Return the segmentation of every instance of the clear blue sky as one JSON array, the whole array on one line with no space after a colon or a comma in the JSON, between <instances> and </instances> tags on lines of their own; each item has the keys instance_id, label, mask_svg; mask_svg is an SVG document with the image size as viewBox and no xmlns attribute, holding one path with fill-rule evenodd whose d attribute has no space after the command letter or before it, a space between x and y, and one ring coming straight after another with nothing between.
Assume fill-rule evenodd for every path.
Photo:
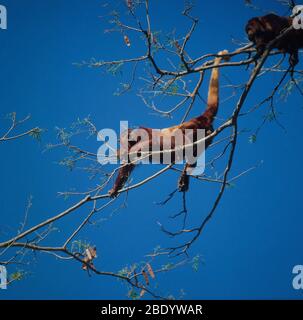
<instances>
[{"instance_id":1,"label":"clear blue sky","mask_svg":"<svg viewBox=\"0 0 303 320\"><path fill-rule=\"evenodd\" d=\"M0 167L1 171L0 222L11 233L22 220L27 198L32 194L34 198L29 221L30 226L64 209L69 203L57 197L57 192L74 187L83 190L92 184L79 172L70 172L54 163L60 158L60 152L42 152L46 143L55 140L55 127L68 127L74 120L90 115L100 129L105 127L118 128L120 120L130 120L132 125L142 124L158 127L181 121L178 116L170 122L150 114L134 92L118 97L113 95L121 79L104 74L99 69L77 68L72 63L92 58L105 59L137 55L141 46L135 42L130 49L125 46L120 34L104 34L103 30L109 26L99 18L105 12L101 1L63 0L0 0L8 8L8 31L0 31L0 69L1 117L14 110L21 116L32 114L31 124L48 129L40 144L29 138L1 145ZM178 295L182 288L187 299L229 298L287 298L302 299L303 293L292 289L292 267L303 262L302 237L303 220L302 189L302 166L303 158L301 138L303 110L302 98L294 91L286 103L279 103L280 120L286 128L286 133L273 122L265 126L255 144L248 143L248 133L240 138L232 176L262 161L262 166L238 180L234 188L228 189L215 216L191 251L192 255L201 254L205 262L196 273L188 266L159 277L159 293ZM180 208L180 195L166 207L160 208L153 203L162 200L175 186L177 175L170 173L129 194L127 207L116 214L99 228L90 228L82 234L82 238L96 244L99 252L98 266L106 270L119 270L128 264L139 261L157 245L172 245L176 240L168 239L159 229L155 221L169 222L168 216ZM110 278L88 277L76 263L59 261L45 254L39 254L30 267L31 273L27 278L0 292L0 299L51 299L86 298L97 299L126 297L126 288L117 281ZM231 38L245 40L244 26L249 17L263 13L246 8L243 1L202 1L197 0L196 15L200 16L201 22L190 47L191 52L196 54L236 48ZM152 22L158 30L170 30L175 27L179 33L189 24L179 14L183 1L151 1ZM205 215L211 199L215 194L215 187L192 181L187 203L194 222ZM278 79L271 73L254 87L243 109L247 110L269 93ZM222 71L235 83L241 83L250 75L243 67L238 69ZM262 111L241 122L241 128L254 129L262 122ZM283 15L287 11L272 0L255 2L266 10L274 10ZM53 239L62 239L63 231L79 221L79 216L66 219L60 226L61 230ZM227 115L233 108L235 99L222 105L221 116ZM136 180L146 176L150 169L145 166L136 171ZM198 103L192 113L200 113ZM118 206L116 203L106 214ZM86 214L82 209L77 215ZM1 126L9 124L1 120ZM0 233L0 241L6 238Z\"/></svg>"}]
</instances>

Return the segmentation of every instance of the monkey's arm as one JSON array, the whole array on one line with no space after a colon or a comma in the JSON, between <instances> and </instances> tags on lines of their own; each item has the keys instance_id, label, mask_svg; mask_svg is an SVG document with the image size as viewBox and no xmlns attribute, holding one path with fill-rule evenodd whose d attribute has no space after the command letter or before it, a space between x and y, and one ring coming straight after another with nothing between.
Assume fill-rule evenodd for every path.
<instances>
[{"instance_id":1,"label":"monkey's arm","mask_svg":"<svg viewBox=\"0 0 303 320\"><path fill-rule=\"evenodd\" d=\"M115 197L117 196L119 190L121 190L127 181L129 177L135 166L135 164L129 163L125 163L127 164L123 164L119 170L118 174L113 187L109 192L110 197L114 198Z\"/></svg>"},{"instance_id":2,"label":"monkey's arm","mask_svg":"<svg viewBox=\"0 0 303 320\"><path fill-rule=\"evenodd\" d=\"M128 141L128 150L125 150L127 153L122 155L127 157L127 161L123 164L119 170L118 174L113 187L109 192L111 197L117 197L118 191L122 189L129 178L138 161L140 161L140 153L149 150L150 142L150 138L147 140L137 142L133 141ZM142 158L146 160L146 156L143 155ZM130 130L128 134L132 133ZM125 145L127 143L124 141ZM124 138L125 140L125 135Z\"/></svg>"}]
</instances>

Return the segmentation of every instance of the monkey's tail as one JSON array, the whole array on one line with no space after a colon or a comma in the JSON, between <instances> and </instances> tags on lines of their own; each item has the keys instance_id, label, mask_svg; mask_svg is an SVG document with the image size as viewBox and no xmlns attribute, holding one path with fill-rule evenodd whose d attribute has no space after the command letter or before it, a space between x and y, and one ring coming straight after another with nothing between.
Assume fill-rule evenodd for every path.
<instances>
[{"instance_id":1,"label":"monkey's tail","mask_svg":"<svg viewBox=\"0 0 303 320\"><path fill-rule=\"evenodd\" d=\"M207 110L206 110L208 117L214 119L212 118L216 116L218 110L219 100L219 68L216 67L212 69L212 71L209 86L208 97L207 106ZM229 61L230 57L227 50L223 50L218 53L218 57L215 58L214 65L215 66L219 65L223 58L224 61Z\"/></svg>"}]
</instances>

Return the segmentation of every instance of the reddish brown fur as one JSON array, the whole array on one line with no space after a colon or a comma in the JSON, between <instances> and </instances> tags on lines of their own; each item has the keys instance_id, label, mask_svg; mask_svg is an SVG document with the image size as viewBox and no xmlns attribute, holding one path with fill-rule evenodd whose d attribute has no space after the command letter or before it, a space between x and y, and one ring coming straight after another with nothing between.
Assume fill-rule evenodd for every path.
<instances>
[{"instance_id":1,"label":"reddish brown fur","mask_svg":"<svg viewBox=\"0 0 303 320\"><path fill-rule=\"evenodd\" d=\"M210 135L213 131L213 122L218 110L219 96L218 68L213 68L213 69L210 81L209 90L208 103L206 111L201 115L190 120L180 125L164 129L159 132L159 137L162 138L169 136L177 129L181 129L183 133L187 129L205 129L206 135ZM119 171L113 187L109 192L112 197L116 196L119 190L123 188L131 173L135 166L135 163L127 163L122 165ZM151 149L152 145L152 129L140 127L140 129L144 129L148 134L148 140L145 141L140 139L136 141L128 141L128 151L135 152L142 150L143 145L147 146ZM188 187L188 177L186 169L193 167L196 165L186 165L185 169L183 172L179 181L179 191L186 191ZM121 139L125 139L129 140L132 133L135 130L129 129L126 133L122 134ZM228 56L223 57L217 57L215 60L215 65L219 64L222 58L228 61ZM211 143L213 139L208 139L205 144L206 149ZM217 55L226 55L228 51L222 51ZM171 157L173 163L175 159L175 155L172 151ZM160 144L160 150L164 149L162 142Z\"/></svg>"},{"instance_id":2,"label":"reddish brown fur","mask_svg":"<svg viewBox=\"0 0 303 320\"><path fill-rule=\"evenodd\" d=\"M269 14L264 16L259 17L255 17L249 20L246 26L246 32L250 41L254 42L259 56L263 53L266 46L269 42L273 40L279 35L286 29L292 25L293 19L289 17L284 17L273 14ZM290 54L290 64L293 68L298 62L298 50L303 47L303 29L295 30L297 29L292 29L281 39L275 44L274 48L276 48Z\"/></svg>"}]
</instances>

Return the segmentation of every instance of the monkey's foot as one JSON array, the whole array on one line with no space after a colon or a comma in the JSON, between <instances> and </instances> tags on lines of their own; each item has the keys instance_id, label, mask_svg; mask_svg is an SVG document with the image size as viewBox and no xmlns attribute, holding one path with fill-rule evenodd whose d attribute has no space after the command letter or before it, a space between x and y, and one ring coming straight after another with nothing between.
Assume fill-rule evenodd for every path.
<instances>
[{"instance_id":1,"label":"monkey's foot","mask_svg":"<svg viewBox=\"0 0 303 320\"><path fill-rule=\"evenodd\" d=\"M186 174L182 174L179 179L178 182L178 188L179 192L184 192L188 191L189 187L189 176Z\"/></svg>"}]
</instances>

